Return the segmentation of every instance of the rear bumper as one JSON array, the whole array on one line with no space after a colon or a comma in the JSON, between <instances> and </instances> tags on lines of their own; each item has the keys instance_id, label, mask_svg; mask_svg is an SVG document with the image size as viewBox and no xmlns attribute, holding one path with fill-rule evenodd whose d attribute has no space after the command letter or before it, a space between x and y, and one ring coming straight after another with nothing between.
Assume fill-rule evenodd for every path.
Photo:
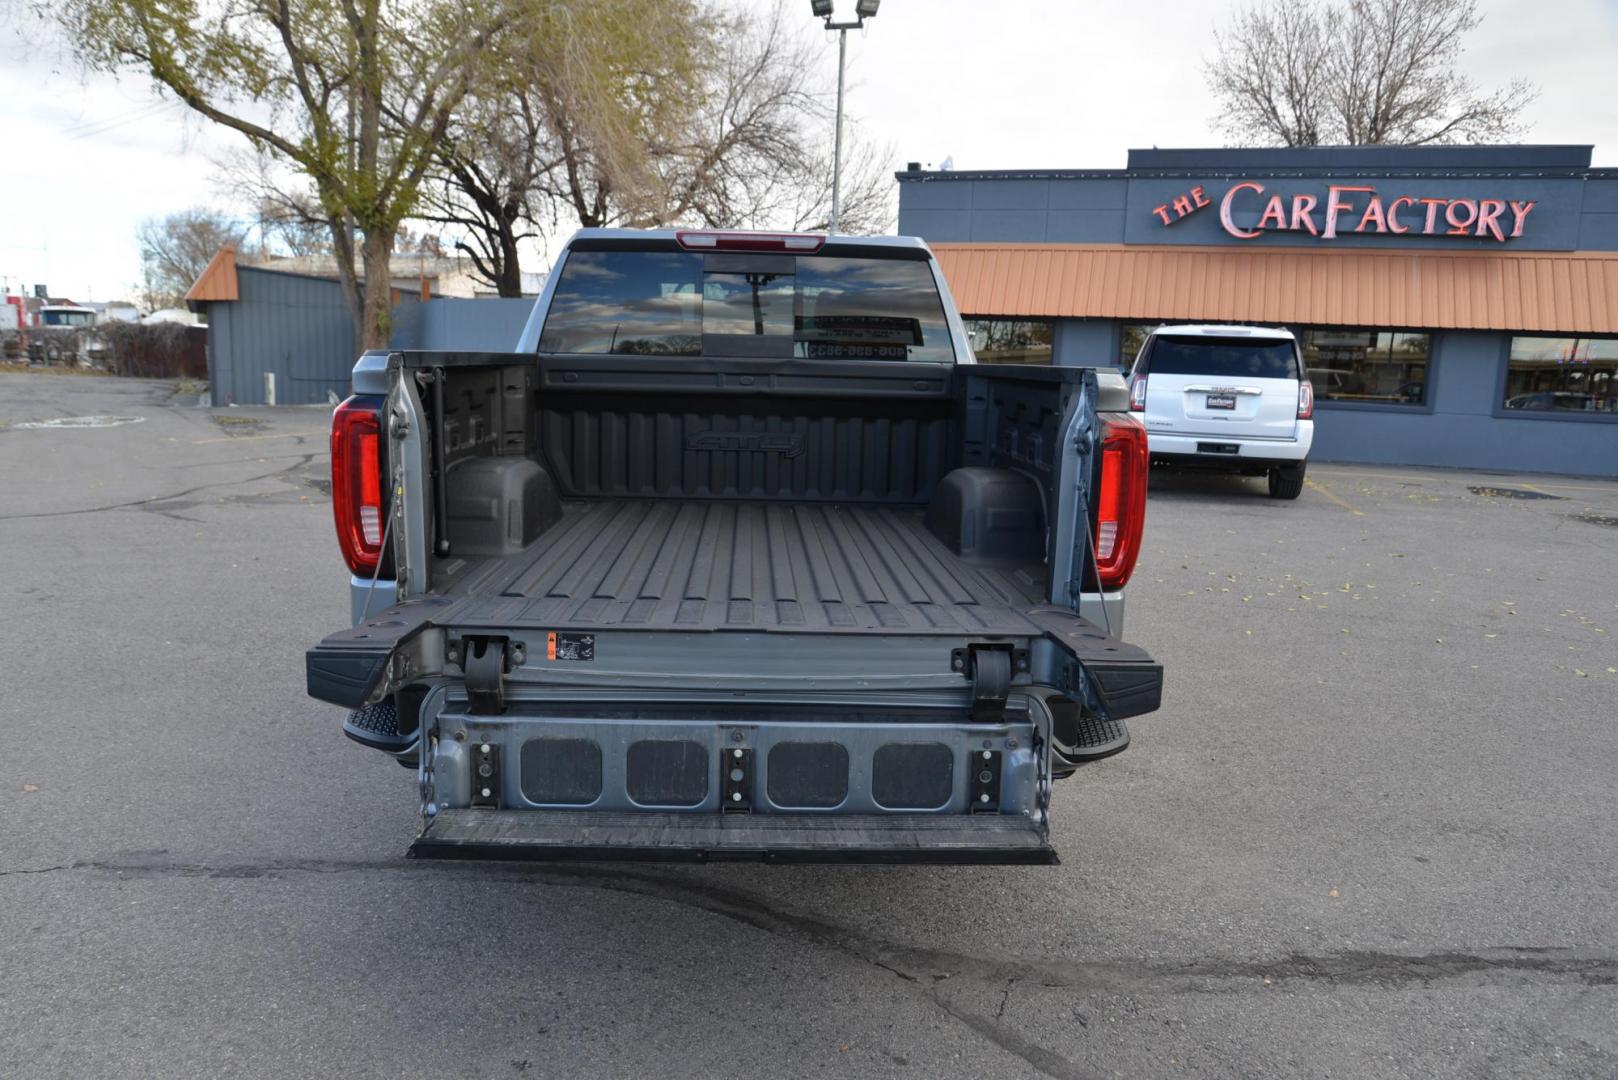
<instances>
[{"instance_id":1,"label":"rear bumper","mask_svg":"<svg viewBox=\"0 0 1618 1080\"><path fill-rule=\"evenodd\" d=\"M461 810L443 812L431 821L409 851L416 858L546 861L742 861L826 863L1053 864L1059 860L1042 832L1026 819L993 815L892 815L880 816L764 815Z\"/></svg>"},{"instance_id":2,"label":"rear bumper","mask_svg":"<svg viewBox=\"0 0 1618 1080\"><path fill-rule=\"evenodd\" d=\"M425 827L410 850L414 857L539 860L731 860L828 862L1049 863L1057 860L1048 842L1049 712L1024 698L1000 720L981 723L948 709L590 707L525 702L499 715L471 714L438 692L419 761Z\"/></svg>"},{"instance_id":3,"label":"rear bumper","mask_svg":"<svg viewBox=\"0 0 1618 1080\"><path fill-rule=\"evenodd\" d=\"M1307 459L1312 447L1313 421L1299 421L1296 439L1249 439L1215 434L1193 435L1169 434L1148 430L1149 453L1153 461L1213 468L1228 468L1236 472L1244 468L1261 471L1270 467L1296 464Z\"/></svg>"},{"instance_id":4,"label":"rear bumper","mask_svg":"<svg viewBox=\"0 0 1618 1080\"><path fill-rule=\"evenodd\" d=\"M1046 809L1053 776L1128 745L1123 720L1159 707L1162 665L1064 607L1029 608L1029 638L997 643L944 638L732 635L724 641L704 635L700 644L734 659L741 646L772 647L780 639L800 670L791 686L747 676L703 675L686 687L656 649L668 635L643 635L618 652L654 667L590 682L521 640L470 653L475 636L452 638L432 621L447 601L432 597L400 602L354 629L333 634L306 655L311 694L356 710L344 730L417 765L424 828L414 853L421 857L646 859L984 863L1052 862ZM910 669L898 680L860 669L875 639L887 663ZM607 660L623 641L595 634L597 658ZM827 658L852 647L827 677ZM505 653L507 671L484 663ZM396 711L378 709L390 697L402 702ZM1083 704L1051 688L1062 685Z\"/></svg>"},{"instance_id":5,"label":"rear bumper","mask_svg":"<svg viewBox=\"0 0 1618 1080\"><path fill-rule=\"evenodd\" d=\"M1037 819L1046 715L1036 707L1011 709L997 722L978 722L950 709L882 708L583 706L517 704L501 715L471 714L454 699L439 713L430 701L422 795L427 814L478 807L520 811L664 812L686 817L738 813L813 816L989 813Z\"/></svg>"}]
</instances>

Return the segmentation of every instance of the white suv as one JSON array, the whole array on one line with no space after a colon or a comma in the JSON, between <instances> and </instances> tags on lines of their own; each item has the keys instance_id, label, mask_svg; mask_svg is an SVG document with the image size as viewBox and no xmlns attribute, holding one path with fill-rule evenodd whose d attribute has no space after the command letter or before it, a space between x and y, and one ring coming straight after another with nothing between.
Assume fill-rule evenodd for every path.
<instances>
[{"instance_id":1,"label":"white suv","mask_svg":"<svg viewBox=\"0 0 1618 1080\"><path fill-rule=\"evenodd\" d=\"M1306 377L1295 337L1288 330L1226 325L1163 326L1152 332L1137 355L1130 377L1130 410L1143 414L1152 460L1267 477L1271 497L1296 500L1302 490L1313 434L1313 388Z\"/></svg>"}]
</instances>

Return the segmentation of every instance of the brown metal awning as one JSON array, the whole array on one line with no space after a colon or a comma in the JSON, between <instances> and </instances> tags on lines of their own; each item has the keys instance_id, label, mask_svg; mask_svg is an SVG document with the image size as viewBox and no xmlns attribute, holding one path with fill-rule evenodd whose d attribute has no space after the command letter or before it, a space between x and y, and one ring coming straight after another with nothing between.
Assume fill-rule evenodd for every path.
<instances>
[{"instance_id":1,"label":"brown metal awning","mask_svg":"<svg viewBox=\"0 0 1618 1080\"><path fill-rule=\"evenodd\" d=\"M1235 321L1302 325L1534 331L1618 334L1618 252L1514 252L1375 250L1227 249L1200 247L986 243L933 244L959 309L966 315L1111 318L1151 321Z\"/></svg>"},{"instance_id":2,"label":"brown metal awning","mask_svg":"<svg viewBox=\"0 0 1618 1080\"><path fill-rule=\"evenodd\" d=\"M218 250L184 297L187 302L226 301L235 301L239 299L239 289L237 275L236 250L233 245L225 245Z\"/></svg>"}]
</instances>

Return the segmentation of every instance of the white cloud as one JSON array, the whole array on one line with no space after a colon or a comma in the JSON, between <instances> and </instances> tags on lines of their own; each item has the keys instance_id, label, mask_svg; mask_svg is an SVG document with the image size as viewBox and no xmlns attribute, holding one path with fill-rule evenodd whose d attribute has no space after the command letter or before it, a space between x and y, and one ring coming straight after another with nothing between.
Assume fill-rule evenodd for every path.
<instances>
[{"instance_id":1,"label":"white cloud","mask_svg":"<svg viewBox=\"0 0 1618 1080\"><path fill-rule=\"evenodd\" d=\"M58 296L104 300L130 297L139 275L135 230L140 219L201 203L219 203L207 154L225 140L177 104L157 98L140 80L84 79L37 62L25 62L0 69L0 98L9 104L0 114L0 145L9 148L0 161L0 280L14 288L43 282Z\"/></svg>"}]
</instances>

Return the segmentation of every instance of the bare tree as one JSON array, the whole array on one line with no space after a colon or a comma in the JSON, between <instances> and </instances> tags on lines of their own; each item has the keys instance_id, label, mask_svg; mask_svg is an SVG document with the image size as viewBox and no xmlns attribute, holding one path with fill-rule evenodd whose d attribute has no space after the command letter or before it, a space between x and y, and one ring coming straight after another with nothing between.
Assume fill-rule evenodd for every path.
<instances>
[{"instance_id":1,"label":"bare tree","mask_svg":"<svg viewBox=\"0 0 1618 1080\"><path fill-rule=\"evenodd\" d=\"M844 158L842 166L838 232L852 235L871 235L885 232L895 224L893 161L896 154L891 144L879 145L860 139L845 116ZM816 144L825 150L808 154L803 171L786 179L784 199L779 207L768 208L766 213L749 222L753 227L785 227L797 231L825 231L829 225L833 162L831 143L833 136L828 127Z\"/></svg>"},{"instance_id":2,"label":"bare tree","mask_svg":"<svg viewBox=\"0 0 1618 1080\"><path fill-rule=\"evenodd\" d=\"M260 239L258 254L266 258L281 255L296 257L330 256L334 252L330 222L322 216L317 202L310 198L301 198L284 192L280 198L267 198L261 201L258 220Z\"/></svg>"},{"instance_id":3,"label":"bare tree","mask_svg":"<svg viewBox=\"0 0 1618 1080\"><path fill-rule=\"evenodd\" d=\"M779 3L767 15L741 14L713 23L712 61L699 73L699 105L684 128L666 133L649 148L659 190L645 201L645 211L657 224L687 221L718 228L757 223L772 213L792 179L809 173L813 159L807 132L828 116L824 92L817 93L812 57L807 47L787 33Z\"/></svg>"},{"instance_id":4,"label":"bare tree","mask_svg":"<svg viewBox=\"0 0 1618 1080\"><path fill-rule=\"evenodd\" d=\"M186 294L219 249L227 244L242 249L248 242L248 230L244 224L220 211L204 208L193 208L142 222L137 231L143 276L143 303L148 310L181 306Z\"/></svg>"},{"instance_id":5,"label":"bare tree","mask_svg":"<svg viewBox=\"0 0 1618 1080\"><path fill-rule=\"evenodd\" d=\"M1226 29L1215 31L1217 59L1208 66L1208 80L1222 108L1218 121L1220 128L1242 140L1257 138L1290 146L1319 145L1327 123L1327 97L1325 85L1327 38L1320 8L1308 2L1292 3L1282 0L1269 9L1238 8Z\"/></svg>"},{"instance_id":6,"label":"bare tree","mask_svg":"<svg viewBox=\"0 0 1618 1080\"><path fill-rule=\"evenodd\" d=\"M235 148L223 152L213 160L216 170L214 185L237 205L251 208L255 239L253 254L257 258L333 256L333 246L330 221L306 178L287 168L270 151Z\"/></svg>"},{"instance_id":7,"label":"bare tree","mask_svg":"<svg viewBox=\"0 0 1618 1080\"><path fill-rule=\"evenodd\" d=\"M505 79L468 100L456 118L420 217L460 234L454 245L471 256L480 274L508 296L520 289L520 243L565 224L647 227L687 224L709 227L820 229L827 226L831 185L832 100L826 59L788 32L782 4L766 9L726 9L696 0L673 6L663 0L617 0L638 11L631 30L610 38L574 34L562 49L555 40L527 43L522 54L510 57ZM865 144L852 129L845 137L841 230L849 232L880 232L892 224L891 150ZM580 81L575 68L584 63L598 76Z\"/></svg>"},{"instance_id":8,"label":"bare tree","mask_svg":"<svg viewBox=\"0 0 1618 1080\"><path fill-rule=\"evenodd\" d=\"M658 140L649 150L662 195L645 201L648 224L688 222L713 227L821 229L828 227L832 181L833 91L822 54L786 30L787 9L778 1L765 15L753 11L713 22L714 45L706 53L715 59L700 71L699 104L686 129ZM841 232L877 232L891 225L891 148L876 148L861 139L853 122L845 122Z\"/></svg>"},{"instance_id":9,"label":"bare tree","mask_svg":"<svg viewBox=\"0 0 1618 1080\"><path fill-rule=\"evenodd\" d=\"M505 296L521 295L520 245L541 236L547 224L571 218L586 226L639 221L658 197L651 154L659 133L685 130L701 87L698 75L716 23L701 0L600 0L588 5L558 3L533 5L521 36L510 36L491 77L480 83L456 111L423 189L420 219L441 228L454 247L470 258L477 273Z\"/></svg>"},{"instance_id":10,"label":"bare tree","mask_svg":"<svg viewBox=\"0 0 1618 1080\"><path fill-rule=\"evenodd\" d=\"M504 297L522 296L521 243L538 238L545 176L556 164L549 151L549 139L526 89L503 81L464 103L423 189L423 206L417 218L448 231L452 246L471 260L475 273Z\"/></svg>"},{"instance_id":11,"label":"bare tree","mask_svg":"<svg viewBox=\"0 0 1618 1080\"><path fill-rule=\"evenodd\" d=\"M1482 22L1474 0L1354 0L1349 9L1350 17L1334 38L1332 59L1333 109L1347 142L1356 144L1482 142L1514 137L1524 131L1520 113L1538 94L1533 84L1519 79L1492 93L1481 93L1457 68L1466 36Z\"/></svg>"},{"instance_id":12,"label":"bare tree","mask_svg":"<svg viewBox=\"0 0 1618 1080\"><path fill-rule=\"evenodd\" d=\"M1341 5L1317 0L1276 0L1269 7L1240 9L1226 28L1216 32L1217 55L1205 65L1208 83L1220 108L1215 124L1234 139L1303 146L1327 143L1405 145L1494 141L1514 137L1525 129L1520 113L1538 95L1534 84L1519 79L1491 92L1480 91L1458 68L1468 34L1481 23L1476 0L1349 0Z\"/></svg>"}]
</instances>

